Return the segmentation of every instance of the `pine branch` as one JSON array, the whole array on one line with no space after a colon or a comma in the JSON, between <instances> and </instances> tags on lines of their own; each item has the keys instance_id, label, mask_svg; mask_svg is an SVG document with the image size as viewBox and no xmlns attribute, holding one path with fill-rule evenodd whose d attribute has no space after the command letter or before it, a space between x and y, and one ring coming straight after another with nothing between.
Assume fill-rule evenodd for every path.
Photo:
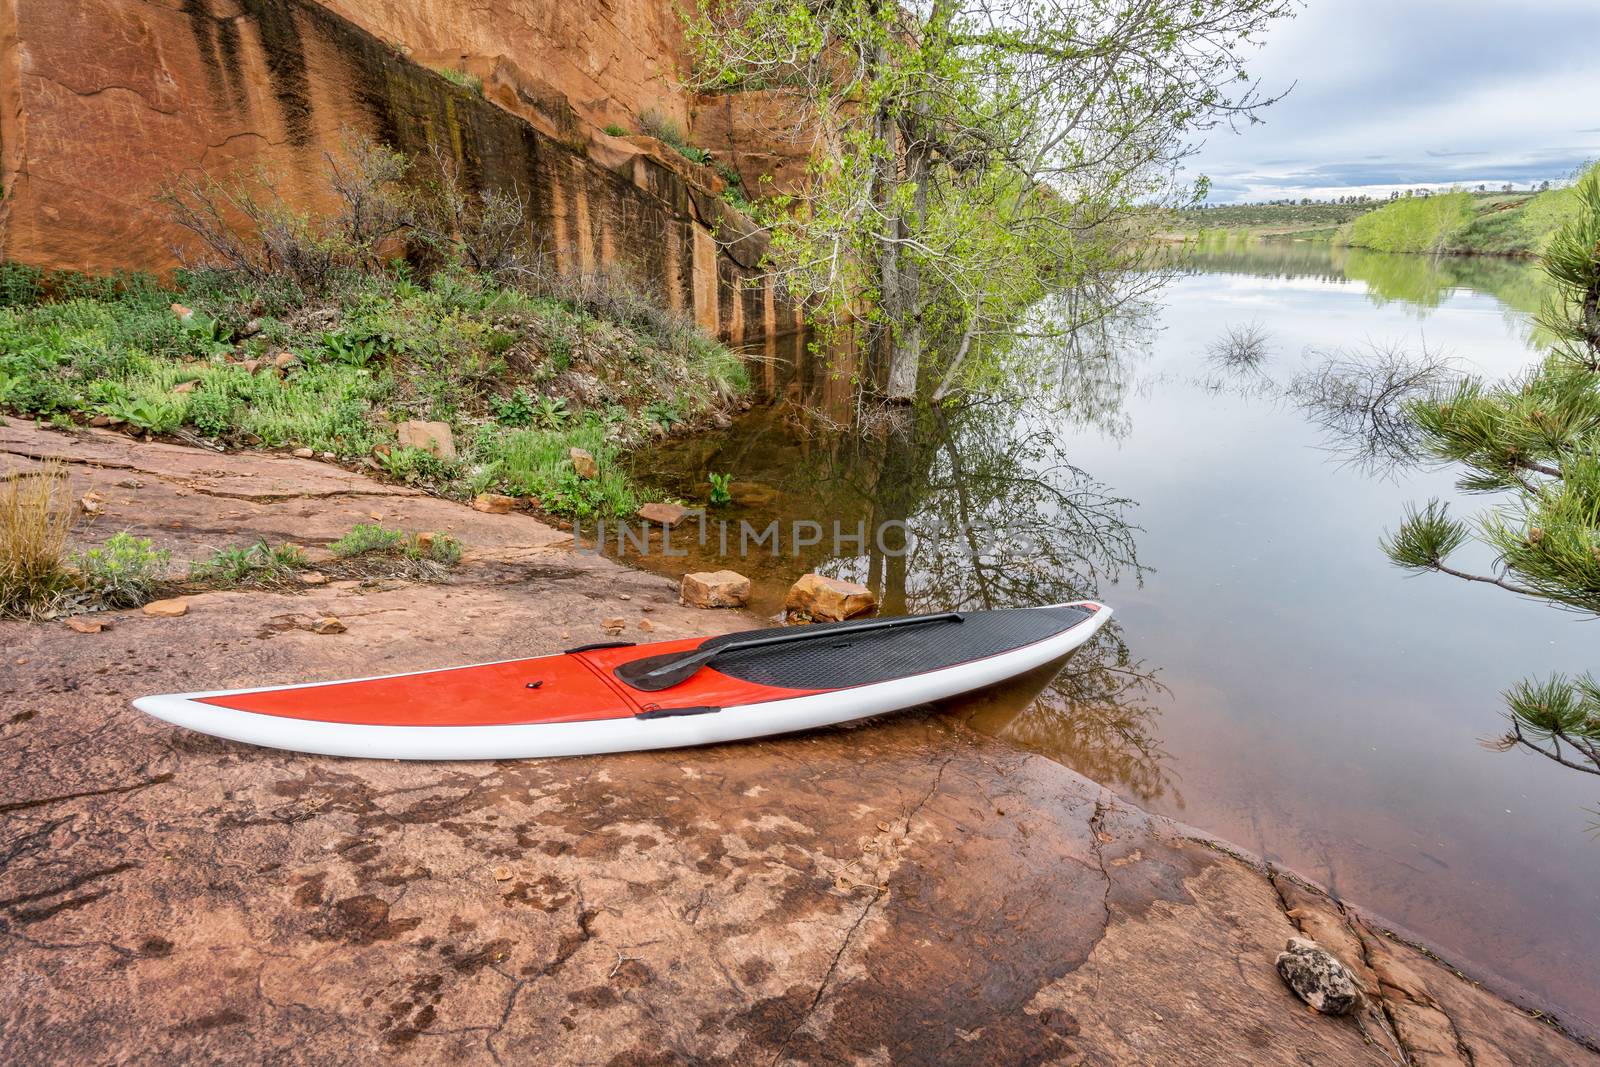
<instances>
[{"instance_id":1,"label":"pine branch","mask_svg":"<svg viewBox=\"0 0 1600 1067\"><path fill-rule=\"evenodd\" d=\"M1496 577L1472 574L1454 569L1440 561L1435 561L1428 565L1433 569L1469 581L1491 584L1518 594L1541 599L1551 599L1548 595L1533 589L1517 585Z\"/></svg>"}]
</instances>

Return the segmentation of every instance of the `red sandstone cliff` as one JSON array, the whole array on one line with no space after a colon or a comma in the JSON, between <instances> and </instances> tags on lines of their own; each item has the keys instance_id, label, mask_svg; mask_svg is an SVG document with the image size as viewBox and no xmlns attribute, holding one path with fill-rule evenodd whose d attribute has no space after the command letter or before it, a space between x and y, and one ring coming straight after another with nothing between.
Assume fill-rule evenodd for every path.
<instances>
[{"instance_id":1,"label":"red sandstone cliff","mask_svg":"<svg viewBox=\"0 0 1600 1067\"><path fill-rule=\"evenodd\" d=\"M583 5L533 0L470 7L458 0L113 0L9 0L0 9L0 256L43 266L93 271L170 268L185 240L152 198L177 173L264 167L288 202L313 208L326 201L322 160L348 130L366 132L411 153L442 144L468 180L483 187L516 188L527 194L538 239L569 270L615 265L658 287L671 307L691 311L704 326L736 342L795 327L796 310L756 276L762 239L715 195L720 179L645 138L608 137L604 123L634 128L639 113L652 110L691 128L697 103L679 87L682 37L669 0L621 0ZM725 158L734 160L740 120L732 104L723 104L713 125ZM429 70L445 65L483 77L483 97ZM784 151L751 144L746 167L779 167Z\"/></svg>"}]
</instances>

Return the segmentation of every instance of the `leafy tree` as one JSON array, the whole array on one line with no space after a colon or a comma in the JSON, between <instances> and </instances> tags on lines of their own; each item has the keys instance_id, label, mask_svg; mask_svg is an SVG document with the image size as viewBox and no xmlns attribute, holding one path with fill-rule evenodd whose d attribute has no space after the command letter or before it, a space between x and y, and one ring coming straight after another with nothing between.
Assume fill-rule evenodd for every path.
<instances>
[{"instance_id":1,"label":"leafy tree","mask_svg":"<svg viewBox=\"0 0 1600 1067\"><path fill-rule=\"evenodd\" d=\"M1555 292L1538 319L1553 345L1544 362L1518 378L1493 384L1469 377L1449 392L1413 402L1409 408L1429 455L1465 469L1457 484L1468 492L1502 495L1501 505L1470 522L1454 517L1438 499L1409 510L1398 530L1384 539L1383 548L1396 564L1414 571L1436 571L1491 585L1590 615L1600 615L1600 170L1593 170L1574 187L1577 215L1553 235L1541 260ZM1600 685L1587 675L1573 681L1559 676L1544 681L1523 681L1505 693L1511 727L1501 742L1507 747L1525 746L1569 766L1600 774ZM1447 562L1454 551L1473 539L1493 550L1496 563L1488 574L1462 570Z\"/></svg>"},{"instance_id":2,"label":"leafy tree","mask_svg":"<svg viewBox=\"0 0 1600 1067\"><path fill-rule=\"evenodd\" d=\"M1022 312L1048 294L1079 293L1079 319L1119 304L1148 253L1138 240L1158 219L1149 207L1189 206L1204 199L1206 182L1180 183L1176 165L1193 150L1192 135L1225 120L1252 119L1267 101L1245 75L1240 54L1274 18L1291 13L1292 0L760 0L708 0L687 22L699 90L712 93L762 93L811 153L806 187L769 198L759 219L772 228L771 266L791 290L811 300L814 320L837 324L863 316L869 328L868 349L884 368L889 398L907 400L938 372L944 393L983 377L984 365L1004 353ZM1045 328L1066 334L1077 323L1059 320ZM945 356L943 367L926 366L931 351Z\"/></svg>"}]
</instances>

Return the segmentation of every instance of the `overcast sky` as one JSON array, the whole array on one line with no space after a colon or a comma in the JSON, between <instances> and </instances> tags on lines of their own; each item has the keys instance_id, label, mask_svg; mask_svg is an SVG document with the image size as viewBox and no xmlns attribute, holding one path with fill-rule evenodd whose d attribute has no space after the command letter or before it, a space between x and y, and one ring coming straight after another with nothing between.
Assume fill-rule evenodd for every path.
<instances>
[{"instance_id":1,"label":"overcast sky","mask_svg":"<svg viewBox=\"0 0 1600 1067\"><path fill-rule=\"evenodd\" d=\"M1287 98L1264 111L1265 125L1213 130L1189 169L1212 177L1211 202L1225 203L1293 196L1325 197L1360 191L1385 196L1392 188L1535 181L1562 178L1580 164L1600 157L1600 0L1309 0L1296 19L1276 24L1250 64L1268 91L1294 87Z\"/></svg>"}]
</instances>

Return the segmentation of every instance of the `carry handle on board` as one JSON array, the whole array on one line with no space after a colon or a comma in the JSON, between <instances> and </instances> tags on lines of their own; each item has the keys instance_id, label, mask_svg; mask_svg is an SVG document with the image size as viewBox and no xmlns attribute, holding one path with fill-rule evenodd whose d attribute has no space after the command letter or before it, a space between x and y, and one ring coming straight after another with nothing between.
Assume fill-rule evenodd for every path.
<instances>
[{"instance_id":1,"label":"carry handle on board","mask_svg":"<svg viewBox=\"0 0 1600 1067\"><path fill-rule=\"evenodd\" d=\"M877 620L840 627L811 627L795 632L739 639L708 648L704 644L689 652L667 653L625 663L615 668L614 675L633 688L646 691L656 691L668 688L687 679L718 656L726 653L821 638L945 621L962 622L964 616L959 612L951 612Z\"/></svg>"}]
</instances>

